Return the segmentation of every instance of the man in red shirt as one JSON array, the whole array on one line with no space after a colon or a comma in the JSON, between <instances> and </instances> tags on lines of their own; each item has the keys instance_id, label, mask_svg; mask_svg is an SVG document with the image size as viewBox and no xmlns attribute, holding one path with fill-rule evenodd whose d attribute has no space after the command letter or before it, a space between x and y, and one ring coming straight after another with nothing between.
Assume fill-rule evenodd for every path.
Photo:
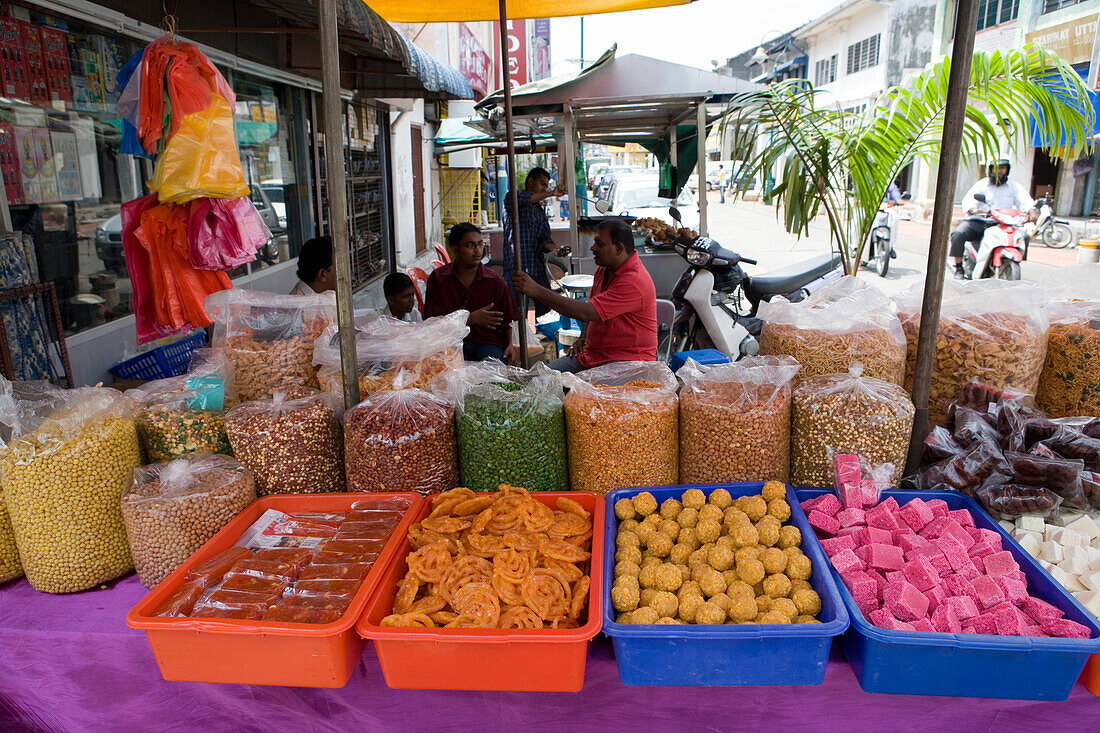
<instances>
[{"instance_id":1,"label":"man in red shirt","mask_svg":"<svg viewBox=\"0 0 1100 733\"><path fill-rule=\"evenodd\" d=\"M560 371L577 372L614 361L655 361L657 341L656 297L654 283L635 252L632 229L622 220L610 220L599 224L591 250L597 267L590 298L586 301L570 299L542 287L526 274L518 272L513 275L513 287L518 291L536 299L562 314L586 322L586 332L576 356L565 356L551 363L550 367Z\"/></svg>"},{"instance_id":2,"label":"man in red shirt","mask_svg":"<svg viewBox=\"0 0 1100 733\"><path fill-rule=\"evenodd\" d=\"M518 317L514 298L503 278L482 264L483 245L481 229L470 223L459 223L448 232L448 242L453 251L453 262L433 270L428 279L424 311L424 318L446 315L460 309L471 311L468 321L470 332L464 340L463 349L465 361L478 361L492 357L514 363L518 352L511 344L511 325Z\"/></svg>"}]
</instances>

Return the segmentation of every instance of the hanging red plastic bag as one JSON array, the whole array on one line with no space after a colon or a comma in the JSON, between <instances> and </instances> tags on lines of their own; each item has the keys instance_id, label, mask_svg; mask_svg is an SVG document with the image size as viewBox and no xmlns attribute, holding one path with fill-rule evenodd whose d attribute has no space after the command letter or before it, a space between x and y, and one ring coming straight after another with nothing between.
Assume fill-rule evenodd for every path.
<instances>
[{"instance_id":1,"label":"hanging red plastic bag","mask_svg":"<svg viewBox=\"0 0 1100 733\"><path fill-rule=\"evenodd\" d=\"M177 132L169 139L163 153L158 157L150 187L157 192L161 203L183 203L203 197L232 199L249 196L250 190L246 183L237 150L231 106L224 96L215 93L211 105L204 110L186 116L182 121Z\"/></svg>"},{"instance_id":2,"label":"hanging red plastic bag","mask_svg":"<svg viewBox=\"0 0 1100 733\"><path fill-rule=\"evenodd\" d=\"M192 265L198 269L219 270L229 270L254 260L258 249L271 239L271 232L263 221L251 200L247 198L229 199L200 198L190 203L189 258Z\"/></svg>"},{"instance_id":3,"label":"hanging red plastic bag","mask_svg":"<svg viewBox=\"0 0 1100 733\"><path fill-rule=\"evenodd\" d=\"M235 104L235 97L227 82L210 61L194 44L170 40L170 36L165 35L150 44L145 50L141 71L140 90L140 111L137 123L139 137L145 150L155 154L161 146L176 134L186 117L210 108L216 94L228 100L230 111Z\"/></svg>"},{"instance_id":4,"label":"hanging red plastic bag","mask_svg":"<svg viewBox=\"0 0 1100 733\"><path fill-rule=\"evenodd\" d=\"M157 194L149 195L124 203L121 208L122 230L121 235L125 259L132 286L132 299L136 322L136 338L139 345L187 330L183 328L174 328L161 322L156 316L155 300L156 296L152 277L150 252L139 243L134 234L140 223L140 217L144 211L157 205Z\"/></svg>"}]
</instances>

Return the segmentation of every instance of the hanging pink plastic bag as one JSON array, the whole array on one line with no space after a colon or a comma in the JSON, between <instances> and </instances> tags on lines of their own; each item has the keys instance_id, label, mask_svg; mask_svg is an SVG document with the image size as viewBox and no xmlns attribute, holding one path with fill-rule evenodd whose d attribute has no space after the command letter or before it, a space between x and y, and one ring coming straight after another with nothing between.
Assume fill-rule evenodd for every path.
<instances>
[{"instance_id":1,"label":"hanging pink plastic bag","mask_svg":"<svg viewBox=\"0 0 1100 733\"><path fill-rule=\"evenodd\" d=\"M161 203L183 203L204 197L233 199L248 196L250 192L245 180L237 149L232 112L232 108L226 98L219 94L214 94L212 103L207 108L183 118L176 133L169 138L163 153L158 156L150 187L157 192Z\"/></svg>"},{"instance_id":2,"label":"hanging pink plastic bag","mask_svg":"<svg viewBox=\"0 0 1100 733\"><path fill-rule=\"evenodd\" d=\"M200 198L191 202L190 211L189 246L189 260L195 268L213 270L229 270L254 260L258 249L271 239L271 232L263 221L251 200L247 198L227 199Z\"/></svg>"}]
</instances>

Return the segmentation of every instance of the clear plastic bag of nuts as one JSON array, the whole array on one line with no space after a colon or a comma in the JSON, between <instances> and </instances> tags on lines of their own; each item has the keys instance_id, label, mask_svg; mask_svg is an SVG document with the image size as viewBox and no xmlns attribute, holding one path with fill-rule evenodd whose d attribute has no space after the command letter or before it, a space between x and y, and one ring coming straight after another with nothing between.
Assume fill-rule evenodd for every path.
<instances>
[{"instance_id":1,"label":"clear plastic bag of nuts","mask_svg":"<svg viewBox=\"0 0 1100 733\"><path fill-rule=\"evenodd\" d=\"M449 371L437 380L434 389L445 391L454 399L462 484L475 491L496 491L501 484L520 486L536 491L563 491L569 488L562 381L561 375L540 363L530 370L508 366L494 360L463 365L460 369Z\"/></svg>"},{"instance_id":2,"label":"clear plastic bag of nuts","mask_svg":"<svg viewBox=\"0 0 1100 733\"><path fill-rule=\"evenodd\" d=\"M929 400L929 421L942 424L946 418L948 405L961 394L966 383L974 379L996 387L1012 387L1030 394L1036 393L1046 354L1049 325L1044 306L1050 297L1046 292L1032 283L986 279L972 282L949 280L945 282L940 314ZM906 390L911 392L920 325L923 286L919 285L895 298L907 343Z\"/></svg>"},{"instance_id":3,"label":"clear plastic bag of nuts","mask_svg":"<svg viewBox=\"0 0 1100 733\"><path fill-rule=\"evenodd\" d=\"M832 486L833 466L831 455L846 453L858 455L872 465L892 464L895 475L901 475L905 465L915 408L902 386L871 377L862 376L861 364L854 364L848 374L819 375L802 381L793 393L791 440L791 483L798 486L817 487Z\"/></svg>"},{"instance_id":4,"label":"clear plastic bag of nuts","mask_svg":"<svg viewBox=\"0 0 1100 733\"><path fill-rule=\"evenodd\" d=\"M36 590L54 593L77 592L124 575L133 569L119 502L129 472L140 464L140 449L132 416L132 402L112 388L81 388L65 391L48 385L15 386L5 380L0 381L0 420L11 429L11 439L2 458L3 491L19 555L27 579Z\"/></svg>"},{"instance_id":5,"label":"clear plastic bag of nuts","mask_svg":"<svg viewBox=\"0 0 1100 733\"><path fill-rule=\"evenodd\" d=\"M664 363L627 361L607 364L574 375L562 374L563 383L570 390L564 401L571 488L578 491L592 491L602 494L620 488L632 486L663 486L676 484L679 470L678 409L677 380Z\"/></svg>"},{"instance_id":6,"label":"clear plastic bag of nuts","mask_svg":"<svg viewBox=\"0 0 1100 733\"><path fill-rule=\"evenodd\" d=\"M1047 309L1051 321L1045 360L1035 395L1038 406L1052 418L1100 415L1100 285L1100 263L1081 263L1053 270L1038 279L1040 286L1046 287L1053 298Z\"/></svg>"},{"instance_id":7,"label":"clear plastic bag of nuts","mask_svg":"<svg viewBox=\"0 0 1100 733\"><path fill-rule=\"evenodd\" d=\"M291 385L299 385L317 388L319 384L312 364L314 341L328 325L336 321L335 293L329 292L300 296L233 288L210 295L205 302L207 312L214 321L213 347L223 348L232 368L236 388L242 402L268 398L278 389Z\"/></svg>"},{"instance_id":8,"label":"clear plastic bag of nuts","mask_svg":"<svg viewBox=\"0 0 1100 733\"><path fill-rule=\"evenodd\" d=\"M416 388L378 391L346 413L344 420L345 455L348 490L354 492L387 492L416 491L422 494L432 494L450 490L458 486L459 479L453 405L446 399Z\"/></svg>"},{"instance_id":9,"label":"clear plastic bag of nuts","mask_svg":"<svg viewBox=\"0 0 1100 733\"><path fill-rule=\"evenodd\" d=\"M256 498L253 474L233 458L200 452L134 469L121 500L121 505L131 552L139 578L146 587L155 587Z\"/></svg>"},{"instance_id":10,"label":"clear plastic bag of nuts","mask_svg":"<svg viewBox=\"0 0 1100 733\"><path fill-rule=\"evenodd\" d=\"M343 442L341 426L342 409L337 396L295 386L285 392L277 390L270 400L248 402L231 409L226 416L226 430L235 458L254 473L257 495L328 493L345 491L345 483Z\"/></svg>"},{"instance_id":11,"label":"clear plastic bag of nuts","mask_svg":"<svg viewBox=\"0 0 1100 733\"><path fill-rule=\"evenodd\" d=\"M798 303L780 297L760 305L759 315L763 322L760 353L764 355L790 355L802 366L798 379L824 374L844 373L852 362L863 363L865 375L901 384L905 375L906 342L899 318L894 314L889 298L878 289L855 277L845 276L826 285Z\"/></svg>"},{"instance_id":12,"label":"clear plastic bag of nuts","mask_svg":"<svg viewBox=\"0 0 1100 733\"><path fill-rule=\"evenodd\" d=\"M403 387L428 390L436 377L443 372L463 363L462 343L469 330L467 323L469 311L459 310L444 316L435 317L419 322L405 322L386 316L370 319L356 326L356 347L360 394L365 397L382 390L395 388L394 381L400 374ZM317 338L314 346L313 363L317 368L321 389L342 395L342 376L338 326L332 324Z\"/></svg>"},{"instance_id":13,"label":"clear plastic bag of nuts","mask_svg":"<svg viewBox=\"0 0 1100 733\"><path fill-rule=\"evenodd\" d=\"M756 481L775 479L787 482L790 470L790 438L791 384L801 366L791 356L754 356L727 364L703 366L690 359L677 373L684 383L679 396L680 418L680 482L685 484Z\"/></svg>"},{"instance_id":14,"label":"clear plastic bag of nuts","mask_svg":"<svg viewBox=\"0 0 1100 733\"><path fill-rule=\"evenodd\" d=\"M3 498L3 493L0 489L0 584L23 576L22 564L19 556L13 528L11 524L10 516ZM2 457L8 450L3 446L0 450L0 465L2 465Z\"/></svg>"}]
</instances>

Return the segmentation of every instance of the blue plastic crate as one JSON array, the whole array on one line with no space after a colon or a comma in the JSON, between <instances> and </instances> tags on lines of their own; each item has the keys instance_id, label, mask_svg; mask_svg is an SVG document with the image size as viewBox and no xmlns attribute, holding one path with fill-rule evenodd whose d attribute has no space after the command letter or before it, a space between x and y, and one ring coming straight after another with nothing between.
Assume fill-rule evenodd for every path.
<instances>
[{"instance_id":1,"label":"blue plastic crate","mask_svg":"<svg viewBox=\"0 0 1100 733\"><path fill-rule=\"evenodd\" d=\"M990 517L975 501L962 494L944 491L899 491L883 491L883 499L891 496L902 505L914 498L944 500L952 510L963 508L969 510L977 526L999 532L1005 549L1011 552L1027 578L1028 593L1064 610L1066 617L1091 629L1091 639L1079 639L894 631L880 629L865 619L833 567L829 565L851 618L851 627L841 640L843 650L864 692L1040 700L1066 700L1091 653L1100 652L1100 627L1095 619ZM826 493L826 489L796 489L800 501Z\"/></svg>"},{"instance_id":2,"label":"blue plastic crate","mask_svg":"<svg viewBox=\"0 0 1100 733\"><path fill-rule=\"evenodd\" d=\"M670 497L678 499L687 488L699 488L708 494L721 487L735 497L760 493L764 482L619 489L607 495L603 606L603 633L612 639L621 681L624 685L651 686L724 686L819 685L823 681L831 644L848 627L849 618L832 575L825 571L827 560L790 486L786 494L792 510L791 521L803 534L803 551L810 557L815 569L810 581L823 602L818 624L766 625L630 625L616 623L610 596L613 579L618 521L613 510L614 502L649 490L659 503Z\"/></svg>"},{"instance_id":3,"label":"blue plastic crate","mask_svg":"<svg viewBox=\"0 0 1100 733\"><path fill-rule=\"evenodd\" d=\"M670 360L669 365L673 372L678 371L686 362L690 358L703 365L709 365L731 363L731 357L715 349L702 349L700 350L694 350L675 352Z\"/></svg>"},{"instance_id":4,"label":"blue plastic crate","mask_svg":"<svg viewBox=\"0 0 1100 733\"><path fill-rule=\"evenodd\" d=\"M114 375L124 379L147 380L160 379L179 375L185 372L190 363L193 351L205 346L205 332L199 331L181 340L152 349L130 359L124 361L109 370Z\"/></svg>"}]
</instances>

